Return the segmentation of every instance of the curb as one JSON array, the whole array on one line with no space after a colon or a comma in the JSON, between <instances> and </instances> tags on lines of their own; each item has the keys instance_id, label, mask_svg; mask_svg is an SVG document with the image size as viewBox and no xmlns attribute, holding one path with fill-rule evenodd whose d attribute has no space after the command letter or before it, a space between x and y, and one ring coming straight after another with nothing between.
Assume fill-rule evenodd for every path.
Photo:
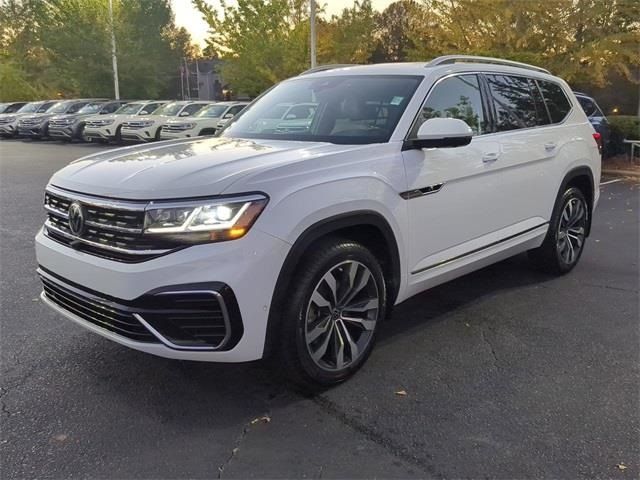
<instances>
[{"instance_id":1,"label":"curb","mask_svg":"<svg viewBox=\"0 0 640 480\"><path fill-rule=\"evenodd\" d=\"M635 178L640 179L640 170L632 171L634 170L628 170L608 169L603 169L600 173L617 177L631 177Z\"/></svg>"}]
</instances>

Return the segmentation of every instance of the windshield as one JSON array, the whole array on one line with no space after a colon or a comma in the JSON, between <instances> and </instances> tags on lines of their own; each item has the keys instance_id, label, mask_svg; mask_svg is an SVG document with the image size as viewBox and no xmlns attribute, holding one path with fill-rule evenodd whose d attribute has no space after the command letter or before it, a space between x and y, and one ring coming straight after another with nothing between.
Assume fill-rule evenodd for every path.
<instances>
[{"instance_id":1,"label":"windshield","mask_svg":"<svg viewBox=\"0 0 640 480\"><path fill-rule=\"evenodd\" d=\"M238 118L222 135L228 137L330 142L340 144L363 144L387 142L423 76L377 75L360 75L313 78L300 78L282 83L268 92ZM301 117L305 119L291 129L291 118L275 118L274 112L284 105L288 108L305 103L303 110L307 113Z\"/></svg>"},{"instance_id":2,"label":"windshield","mask_svg":"<svg viewBox=\"0 0 640 480\"><path fill-rule=\"evenodd\" d=\"M17 113L29 113L36 112L38 109L42 104L39 102L35 102L33 103L29 103L25 104L22 108L19 109Z\"/></svg>"},{"instance_id":3,"label":"windshield","mask_svg":"<svg viewBox=\"0 0 640 480\"><path fill-rule=\"evenodd\" d=\"M70 104L67 102L57 102L52 108L48 110L48 113L55 113L53 114L59 113L63 113L68 109Z\"/></svg>"},{"instance_id":4,"label":"windshield","mask_svg":"<svg viewBox=\"0 0 640 480\"><path fill-rule=\"evenodd\" d=\"M213 105L202 110L195 115L195 117L199 117L214 118L222 116L222 115L229 106L230 105Z\"/></svg>"},{"instance_id":5,"label":"windshield","mask_svg":"<svg viewBox=\"0 0 640 480\"><path fill-rule=\"evenodd\" d=\"M0 113L4 113L7 108L9 107L9 104L7 103L0 103Z\"/></svg>"},{"instance_id":6,"label":"windshield","mask_svg":"<svg viewBox=\"0 0 640 480\"><path fill-rule=\"evenodd\" d=\"M178 113L184 105L176 102L172 103L169 103L160 108L153 112L154 115L173 116L177 115Z\"/></svg>"},{"instance_id":7,"label":"windshield","mask_svg":"<svg viewBox=\"0 0 640 480\"><path fill-rule=\"evenodd\" d=\"M133 114L137 113L139 109L143 106L143 104L137 103L131 103L123 106L116 110L115 114Z\"/></svg>"},{"instance_id":8,"label":"windshield","mask_svg":"<svg viewBox=\"0 0 640 480\"><path fill-rule=\"evenodd\" d=\"M99 112L105 104L106 103L102 102L100 103L90 103L81 108L77 113L82 114L90 114Z\"/></svg>"}]
</instances>

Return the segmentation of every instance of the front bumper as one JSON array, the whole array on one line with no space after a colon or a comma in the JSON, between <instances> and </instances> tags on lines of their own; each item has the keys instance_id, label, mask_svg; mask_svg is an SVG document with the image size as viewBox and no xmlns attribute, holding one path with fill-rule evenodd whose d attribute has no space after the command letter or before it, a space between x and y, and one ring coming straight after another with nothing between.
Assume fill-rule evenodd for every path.
<instances>
[{"instance_id":1,"label":"front bumper","mask_svg":"<svg viewBox=\"0 0 640 480\"><path fill-rule=\"evenodd\" d=\"M74 132L72 127L58 128L54 128L50 127L49 130L48 135L53 138L72 139L74 136Z\"/></svg>"},{"instance_id":2,"label":"front bumper","mask_svg":"<svg viewBox=\"0 0 640 480\"><path fill-rule=\"evenodd\" d=\"M109 128L99 129L86 127L83 133L83 137L86 139L112 140L115 139L115 133L111 133L111 129Z\"/></svg>"},{"instance_id":3,"label":"front bumper","mask_svg":"<svg viewBox=\"0 0 640 480\"><path fill-rule=\"evenodd\" d=\"M46 127L42 125L30 126L23 126L19 125L17 130L19 136L39 138L46 134Z\"/></svg>"},{"instance_id":4,"label":"front bumper","mask_svg":"<svg viewBox=\"0 0 640 480\"><path fill-rule=\"evenodd\" d=\"M121 138L124 140L138 141L142 141L147 142L155 140L155 136L156 132L159 127L155 127L143 127L138 129L122 128L121 133Z\"/></svg>"},{"instance_id":5,"label":"front bumper","mask_svg":"<svg viewBox=\"0 0 640 480\"><path fill-rule=\"evenodd\" d=\"M163 130L161 133L160 138L163 140L177 139L197 137L197 133L194 128L189 130L179 131L172 131L168 132Z\"/></svg>"},{"instance_id":6,"label":"front bumper","mask_svg":"<svg viewBox=\"0 0 640 480\"><path fill-rule=\"evenodd\" d=\"M176 348L163 342L156 336L154 342L144 341L124 335L84 319L70 308L65 308L43 295L44 302L66 317L92 331L126 346L142 351L169 358L204 361L235 362L249 361L261 358L263 354L270 303L280 269L291 246L253 227L248 235L238 240L193 246L142 263L123 263L102 258L74 250L47 237L42 230L36 235L36 254L41 270L63 285L74 285L117 304L130 307L151 292L165 290L172 285L185 285L218 283L226 285L233 294L237 303L238 317L242 319L242 336L226 350Z\"/></svg>"},{"instance_id":7,"label":"front bumper","mask_svg":"<svg viewBox=\"0 0 640 480\"><path fill-rule=\"evenodd\" d=\"M0 126L0 135L5 136L13 136L17 134L17 129L15 125L13 124L3 124L1 125Z\"/></svg>"}]
</instances>

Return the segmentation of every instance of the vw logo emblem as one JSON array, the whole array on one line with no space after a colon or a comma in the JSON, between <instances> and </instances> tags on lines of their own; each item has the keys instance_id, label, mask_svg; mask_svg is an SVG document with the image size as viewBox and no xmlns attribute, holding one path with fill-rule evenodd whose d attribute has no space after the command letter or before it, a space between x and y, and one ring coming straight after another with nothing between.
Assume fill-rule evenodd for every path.
<instances>
[{"instance_id":1,"label":"vw logo emblem","mask_svg":"<svg viewBox=\"0 0 640 480\"><path fill-rule=\"evenodd\" d=\"M71 233L77 236L81 235L84 229L84 225L85 221L83 208L81 204L77 202L75 202L70 205L68 212L68 222Z\"/></svg>"}]
</instances>

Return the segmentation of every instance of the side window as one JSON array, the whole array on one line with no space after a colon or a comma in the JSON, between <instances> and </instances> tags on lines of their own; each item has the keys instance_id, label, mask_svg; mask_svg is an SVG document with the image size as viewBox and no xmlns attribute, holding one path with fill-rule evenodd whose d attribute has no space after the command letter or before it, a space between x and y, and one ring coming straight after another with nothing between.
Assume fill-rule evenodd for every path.
<instances>
[{"instance_id":1,"label":"side window","mask_svg":"<svg viewBox=\"0 0 640 480\"><path fill-rule=\"evenodd\" d=\"M507 131L516 129L533 127L547 123L545 116L540 116L536 107L536 103L533 92L530 87L528 78L505 75L486 75L496 114L496 126L498 131Z\"/></svg>"},{"instance_id":2,"label":"side window","mask_svg":"<svg viewBox=\"0 0 640 480\"><path fill-rule=\"evenodd\" d=\"M602 117L604 116L596 104L591 99L581 96L577 96L576 98L587 116L590 117Z\"/></svg>"},{"instance_id":3,"label":"side window","mask_svg":"<svg viewBox=\"0 0 640 480\"><path fill-rule=\"evenodd\" d=\"M475 135L486 133L488 129L483 107L479 81L477 75L461 75L444 79L431 90L421 110L411 133L412 138L416 136L419 128L426 120L433 118L454 118L463 120L471 127Z\"/></svg>"},{"instance_id":4,"label":"side window","mask_svg":"<svg viewBox=\"0 0 640 480\"><path fill-rule=\"evenodd\" d=\"M231 114L235 116L237 114L242 111L245 107L244 105L238 105L230 108L227 112L227 114Z\"/></svg>"},{"instance_id":5,"label":"side window","mask_svg":"<svg viewBox=\"0 0 640 480\"><path fill-rule=\"evenodd\" d=\"M180 112L181 116L189 116L194 114L206 106L205 104L190 104L192 105L188 105ZM189 114L187 115L185 113L185 112Z\"/></svg>"},{"instance_id":6,"label":"side window","mask_svg":"<svg viewBox=\"0 0 640 480\"><path fill-rule=\"evenodd\" d=\"M142 115L150 114L162 105L159 103L151 103L153 104L148 104L143 107L139 112L140 113L137 114Z\"/></svg>"},{"instance_id":7,"label":"side window","mask_svg":"<svg viewBox=\"0 0 640 480\"><path fill-rule=\"evenodd\" d=\"M12 105L11 105L3 112L6 113L13 113L20 109L24 104L17 103Z\"/></svg>"},{"instance_id":8,"label":"side window","mask_svg":"<svg viewBox=\"0 0 640 480\"><path fill-rule=\"evenodd\" d=\"M535 108L539 126L542 126L551 124L551 120L545 104L541 93L535 80L529 78L528 80L529 88L534 100Z\"/></svg>"},{"instance_id":9,"label":"side window","mask_svg":"<svg viewBox=\"0 0 640 480\"><path fill-rule=\"evenodd\" d=\"M79 110L86 105L86 101L85 103L78 103L73 105L68 109L67 113L75 113Z\"/></svg>"},{"instance_id":10,"label":"side window","mask_svg":"<svg viewBox=\"0 0 640 480\"><path fill-rule=\"evenodd\" d=\"M115 112L118 108L119 108L124 104L114 103L109 103L111 104L107 104L102 111L103 113L108 114Z\"/></svg>"},{"instance_id":11,"label":"side window","mask_svg":"<svg viewBox=\"0 0 640 480\"><path fill-rule=\"evenodd\" d=\"M537 80L539 86L549 113L551 117L552 123L559 123L565 118L571 109L571 105L568 100L561 87L555 83L547 81Z\"/></svg>"}]
</instances>

